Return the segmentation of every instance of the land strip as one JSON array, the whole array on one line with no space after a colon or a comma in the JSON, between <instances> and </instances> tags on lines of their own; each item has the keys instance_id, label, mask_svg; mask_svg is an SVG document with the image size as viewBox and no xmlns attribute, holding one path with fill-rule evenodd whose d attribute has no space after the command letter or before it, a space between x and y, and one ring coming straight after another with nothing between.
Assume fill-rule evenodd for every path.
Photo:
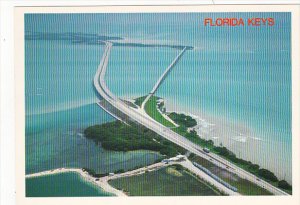
<instances>
[{"instance_id":1,"label":"land strip","mask_svg":"<svg viewBox=\"0 0 300 205\"><path fill-rule=\"evenodd\" d=\"M124 192L115 188L108 183L111 179L112 180L124 177L129 177L144 174L147 172L156 171L162 168L173 165L181 165L195 175L217 189L221 192L230 195L238 195L240 194L229 189L220 183L214 180L208 175L199 169L194 166L187 158L180 161L175 161L167 163L163 162L160 162L144 167L129 171L122 173L115 173L117 174L112 173L102 177L97 177L90 175L88 171L84 169L68 168L62 168L45 171L37 173L31 174L26 175L26 179L27 178L39 177L49 175L70 172L75 172L79 174L85 180L99 187L105 191L113 194L117 196L128 196Z\"/></svg>"},{"instance_id":2,"label":"land strip","mask_svg":"<svg viewBox=\"0 0 300 205\"><path fill-rule=\"evenodd\" d=\"M31 174L26 175L26 178L31 178L44 176L49 175L64 173L71 172L75 172L79 174L83 179L97 186L107 192L111 193L117 196L127 196L127 195L123 193L123 192L112 187L105 181L100 180L98 181L86 171L82 170L84 169L72 168L58 168L60 169L55 169L41 172L37 173Z\"/></svg>"}]
</instances>

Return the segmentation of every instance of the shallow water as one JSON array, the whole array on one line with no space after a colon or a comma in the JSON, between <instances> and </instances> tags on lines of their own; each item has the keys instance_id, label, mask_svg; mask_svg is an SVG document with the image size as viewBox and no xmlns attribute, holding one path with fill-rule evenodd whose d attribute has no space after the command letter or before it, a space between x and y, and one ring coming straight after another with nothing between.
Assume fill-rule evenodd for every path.
<instances>
[{"instance_id":1,"label":"shallow water","mask_svg":"<svg viewBox=\"0 0 300 205\"><path fill-rule=\"evenodd\" d=\"M89 182L81 178L78 173L61 173L59 174L49 175L31 178L26 178L26 197L67 197L82 196L80 197L89 196L112 196L111 194L106 192L100 188Z\"/></svg>"},{"instance_id":2,"label":"shallow water","mask_svg":"<svg viewBox=\"0 0 300 205\"><path fill-rule=\"evenodd\" d=\"M78 168L87 167L93 169L99 173L111 172L121 169L127 170L135 167L150 164L161 156L157 153L149 151L121 152L113 152L105 150L98 146L92 141L87 139L82 135L86 127L115 120L105 112L95 103L97 99L93 89L92 80L102 55L103 46L87 46L70 44L69 42L59 41L26 41L26 80L25 84L26 102L26 173L33 173L56 168L65 167L74 167Z\"/></svg>"}]
</instances>

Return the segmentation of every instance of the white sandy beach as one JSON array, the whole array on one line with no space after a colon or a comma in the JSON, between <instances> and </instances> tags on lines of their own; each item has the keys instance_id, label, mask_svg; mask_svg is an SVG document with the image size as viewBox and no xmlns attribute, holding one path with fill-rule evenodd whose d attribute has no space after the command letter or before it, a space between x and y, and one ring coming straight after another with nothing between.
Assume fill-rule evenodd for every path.
<instances>
[{"instance_id":1,"label":"white sandy beach","mask_svg":"<svg viewBox=\"0 0 300 205\"><path fill-rule=\"evenodd\" d=\"M57 174L69 172L75 172L79 174L85 180L92 183L105 191L113 194L117 196L127 196L125 193L111 186L108 182L109 180L116 179L122 177L128 177L141 174L144 174L146 170L151 171L153 171L163 167L167 166L167 164L159 162L151 165L134 170L123 173L112 175L114 176L107 176L99 178L96 178L88 174L88 172L81 170L83 169L75 168L62 168L50 170L45 171L26 175L26 178L40 177L43 176ZM169 165L172 164L171 162Z\"/></svg>"},{"instance_id":2,"label":"white sandy beach","mask_svg":"<svg viewBox=\"0 0 300 205\"><path fill-rule=\"evenodd\" d=\"M275 175L282 179L284 178L291 183L292 176L288 170L291 159L283 159L283 155L276 155L272 154L276 150L282 150L282 143L275 141L265 141L262 136L258 136L251 128L244 124L224 119L211 116L200 112L194 113L189 112L186 108L171 103L171 100L165 100L165 106L168 113L173 112L182 113L190 116L197 120L197 124L194 128L200 137L209 140L213 140L216 146L224 146L236 154L237 157L247 160L259 165L264 168L268 169L275 173Z\"/></svg>"},{"instance_id":3,"label":"white sandy beach","mask_svg":"<svg viewBox=\"0 0 300 205\"><path fill-rule=\"evenodd\" d=\"M91 176L86 172L81 169L75 168L60 168L58 169L50 170L37 173L31 174L26 175L26 178L38 177L48 175L63 173L70 172L75 172L79 174L85 180L92 183L97 186L104 190L106 192L112 193L113 194L117 196L128 196L121 191L114 188L108 184L106 180L104 180L94 181L97 179Z\"/></svg>"},{"instance_id":4,"label":"white sandy beach","mask_svg":"<svg viewBox=\"0 0 300 205\"><path fill-rule=\"evenodd\" d=\"M230 195L240 195L236 192L234 192L221 184L202 171L197 168L186 158L182 161L178 161L170 162L168 164L161 162L156 163L148 166L133 170L122 173L116 174L111 175L99 178L93 177L86 172L81 169L75 168L62 168L45 171L37 173L31 174L26 175L26 178L38 177L42 176L62 173L71 172L75 172L79 174L85 180L92 183L105 191L113 194L116 196L128 196L121 190L119 190L111 186L108 182L115 179L123 177L127 177L139 175L143 174L147 171L151 172L174 164L179 164L186 168L190 171L195 174L203 180L212 185L221 191Z\"/></svg>"}]
</instances>

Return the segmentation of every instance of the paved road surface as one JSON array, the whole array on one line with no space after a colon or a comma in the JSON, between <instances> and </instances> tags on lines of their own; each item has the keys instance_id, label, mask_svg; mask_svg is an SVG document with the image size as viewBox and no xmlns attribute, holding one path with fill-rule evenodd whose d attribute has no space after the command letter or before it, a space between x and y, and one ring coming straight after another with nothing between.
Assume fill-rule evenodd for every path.
<instances>
[{"instance_id":1,"label":"paved road surface","mask_svg":"<svg viewBox=\"0 0 300 205\"><path fill-rule=\"evenodd\" d=\"M230 171L236 174L240 177L248 180L266 189L276 195L288 195L288 194L268 183L262 180L257 180L256 176L246 171L235 165L215 154L211 153L205 153L200 146L195 144L168 128L157 122L139 110L133 108L127 105L122 101L112 94L107 87L104 79L109 57L110 52L112 47L112 43L106 42L106 47L97 71L94 78L94 85L97 91L101 97L113 106L118 110L129 117L136 122L144 126L176 144L195 154L212 162L217 165L225 167Z\"/></svg>"},{"instance_id":2,"label":"paved road surface","mask_svg":"<svg viewBox=\"0 0 300 205\"><path fill-rule=\"evenodd\" d=\"M184 47L184 48L176 57L164 72L160 77L147 97L146 97L141 106L141 109L144 109L144 107L147 102L150 98L150 97L154 95L154 94L157 90L158 88L164 80L165 79L167 75L176 64L179 60L186 50L186 47Z\"/></svg>"}]
</instances>

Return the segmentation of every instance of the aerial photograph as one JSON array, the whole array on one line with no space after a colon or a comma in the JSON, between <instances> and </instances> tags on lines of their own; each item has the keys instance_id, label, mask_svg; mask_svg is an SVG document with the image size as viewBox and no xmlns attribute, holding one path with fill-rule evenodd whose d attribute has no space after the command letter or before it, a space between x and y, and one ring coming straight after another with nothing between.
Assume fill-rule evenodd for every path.
<instances>
[{"instance_id":1,"label":"aerial photograph","mask_svg":"<svg viewBox=\"0 0 300 205\"><path fill-rule=\"evenodd\" d=\"M292 195L292 119L291 12L235 12L219 13L187 12L183 13L26 13L24 17L25 85L25 182L26 197L123 197L146 196L187 196Z\"/></svg>"}]
</instances>

